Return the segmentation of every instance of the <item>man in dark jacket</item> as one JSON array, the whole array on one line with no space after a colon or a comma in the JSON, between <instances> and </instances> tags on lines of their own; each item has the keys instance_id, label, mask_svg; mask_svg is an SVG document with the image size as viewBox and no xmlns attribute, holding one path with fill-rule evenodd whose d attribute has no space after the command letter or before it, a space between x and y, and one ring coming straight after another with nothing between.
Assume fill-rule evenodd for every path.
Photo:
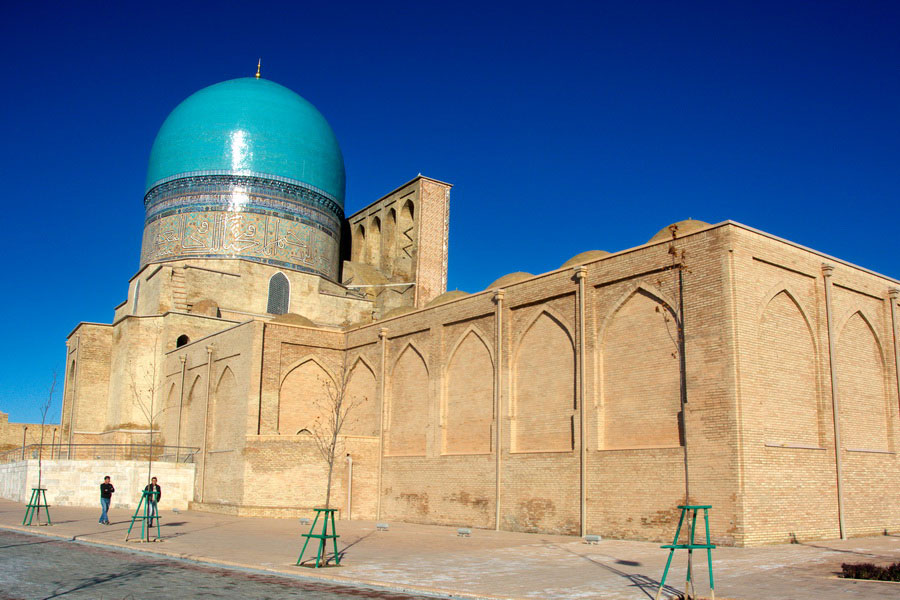
<instances>
[{"instance_id":1,"label":"man in dark jacket","mask_svg":"<svg viewBox=\"0 0 900 600\"><path fill-rule=\"evenodd\" d=\"M112 494L116 491L110 480L110 476L104 476L104 482L100 486L100 499L102 511L99 522L101 524L109 525L108 515L108 511L110 504Z\"/></svg>"},{"instance_id":2,"label":"man in dark jacket","mask_svg":"<svg viewBox=\"0 0 900 600\"><path fill-rule=\"evenodd\" d=\"M161 486L158 485L156 476L151 478L151 483L144 488L144 491L152 493L148 495L149 513L149 526L153 526L153 518L159 519L157 504L161 499Z\"/></svg>"}]
</instances>

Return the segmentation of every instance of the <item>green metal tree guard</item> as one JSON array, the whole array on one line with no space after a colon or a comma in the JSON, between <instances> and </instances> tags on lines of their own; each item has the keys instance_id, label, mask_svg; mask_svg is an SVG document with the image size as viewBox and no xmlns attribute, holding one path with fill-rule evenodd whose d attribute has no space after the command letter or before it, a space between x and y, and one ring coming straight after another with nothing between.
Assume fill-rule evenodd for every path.
<instances>
[{"instance_id":1,"label":"green metal tree guard","mask_svg":"<svg viewBox=\"0 0 900 600\"><path fill-rule=\"evenodd\" d=\"M319 542L314 568L327 565L327 560L325 547L329 538L333 542L335 565L340 566L340 556L338 552L336 539L341 536L335 534L334 514L337 509L330 508L326 509L322 508L315 509L317 514L311 526L309 533L302 534L306 539L298 559L296 565L300 565L309 541L315 537ZM323 522L321 533L314 533L318 521L324 512ZM331 522L331 529L332 533L328 534L328 527L329 517Z\"/></svg>"},{"instance_id":2,"label":"green metal tree guard","mask_svg":"<svg viewBox=\"0 0 900 600\"><path fill-rule=\"evenodd\" d=\"M31 526L33 520L37 515L37 521L36 525L41 525L40 520L40 509L44 509L47 521L46 525L52 525L50 517L49 509L46 497L46 488L32 488L32 493L29 501L26 506L26 512L22 524Z\"/></svg>"},{"instance_id":3,"label":"green metal tree guard","mask_svg":"<svg viewBox=\"0 0 900 600\"><path fill-rule=\"evenodd\" d=\"M140 520L141 524L141 541L145 540L149 541L149 535L152 527L148 525L148 520L156 519L156 536L153 541L161 541L160 520L157 509L156 514L151 514L151 501L156 501L158 497L158 492L146 490L143 490L141 498L132 519L126 535L125 541L129 541L129 537L136 521Z\"/></svg>"},{"instance_id":4,"label":"green metal tree guard","mask_svg":"<svg viewBox=\"0 0 900 600\"><path fill-rule=\"evenodd\" d=\"M656 595L656 600L659 600L671 563L675 549L687 549L689 554L688 568L686 577L685 598L695 597L691 570L693 549L706 549L707 552L711 600L715 599L714 583L711 556L711 552L716 546L710 542L708 511L712 505L679 505L681 512L673 543L660 547L670 551L661 582ZM705 525L706 543L695 543L695 533L698 510L703 510ZM679 536L685 517L689 513L691 513L689 537L688 543L678 544Z\"/></svg>"}]
</instances>

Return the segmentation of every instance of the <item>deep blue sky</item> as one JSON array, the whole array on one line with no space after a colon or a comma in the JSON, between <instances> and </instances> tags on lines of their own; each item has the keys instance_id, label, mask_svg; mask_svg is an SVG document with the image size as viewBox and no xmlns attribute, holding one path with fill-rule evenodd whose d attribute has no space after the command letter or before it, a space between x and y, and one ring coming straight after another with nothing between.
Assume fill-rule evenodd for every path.
<instances>
[{"instance_id":1,"label":"deep blue sky","mask_svg":"<svg viewBox=\"0 0 900 600\"><path fill-rule=\"evenodd\" d=\"M348 174L348 214L421 173L456 184L451 195L450 287L476 292L507 271L549 271L580 251L597 248L614 251L641 244L668 223L690 217L710 222L733 219L898 278L897 239L900 166L900 2L519 2L311 3L241 4L222 1L205 5L187 2L136 9L125 3L11 4L0 22L2 165L6 249L0 309L4 315L0 407L14 421L39 421L37 407L55 369L62 375L65 337L79 321L110 322L113 307L125 298L126 282L137 271L143 219L142 196L147 159L155 133L170 110L197 89L226 79L252 75L261 55L265 77L290 87L311 101L329 119L342 145ZM51 417L59 417L59 393Z\"/></svg>"}]
</instances>

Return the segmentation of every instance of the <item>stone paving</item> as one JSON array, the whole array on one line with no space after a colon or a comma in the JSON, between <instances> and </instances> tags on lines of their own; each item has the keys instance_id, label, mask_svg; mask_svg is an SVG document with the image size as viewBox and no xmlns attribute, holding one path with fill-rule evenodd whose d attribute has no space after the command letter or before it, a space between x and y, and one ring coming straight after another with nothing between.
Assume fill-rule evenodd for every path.
<instances>
[{"instance_id":1,"label":"stone paving","mask_svg":"<svg viewBox=\"0 0 900 600\"><path fill-rule=\"evenodd\" d=\"M391 522L389 531L376 531L373 521L339 521L337 525L343 562L341 567L315 570L293 566L300 549L302 528L299 521L237 517L190 511L163 511L163 543L136 543L124 541L131 514L123 510L110 511L111 526L98 525L99 508L51 507L53 527L21 527L24 505L0 499L0 528L168 555L221 566L236 566L339 583L362 583L407 592L437 592L456 597L533 599L544 598L631 600L654 598L667 554L654 543L607 540L591 546L573 537L474 530L471 537L457 537L455 528ZM881 536L750 548L720 548L712 551L717 598L743 600L843 600L849 598L900 599L900 584L843 580L835 577L842 562L900 562L900 536ZM677 555L666 587L668 596L683 590L686 557ZM703 552L694 559L698 594L708 595L706 561Z\"/></svg>"},{"instance_id":2,"label":"stone paving","mask_svg":"<svg viewBox=\"0 0 900 600\"><path fill-rule=\"evenodd\" d=\"M179 600L240 599L292 600L301 596L304 600L433 600L435 596L413 595L357 586L350 587L330 582L313 581L235 568L225 568L140 552L0 530L0 600L50 599L83 600L111 599L154 600L167 597Z\"/></svg>"}]
</instances>

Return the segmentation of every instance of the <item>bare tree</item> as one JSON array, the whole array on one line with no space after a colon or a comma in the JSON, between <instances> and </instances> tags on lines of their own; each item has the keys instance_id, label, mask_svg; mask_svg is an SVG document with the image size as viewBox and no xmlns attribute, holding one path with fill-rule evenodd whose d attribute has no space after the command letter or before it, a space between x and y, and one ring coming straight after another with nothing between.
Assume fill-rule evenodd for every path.
<instances>
[{"instance_id":1,"label":"bare tree","mask_svg":"<svg viewBox=\"0 0 900 600\"><path fill-rule=\"evenodd\" d=\"M149 431L148 438L148 461L147 482L148 486L152 477L153 445L154 430L159 427L158 420L164 414L168 407L161 402L156 402L157 390L158 362L159 349L158 347L159 333L157 329L149 361L141 367L133 362L129 371L132 400L143 416L148 426Z\"/></svg>"},{"instance_id":2,"label":"bare tree","mask_svg":"<svg viewBox=\"0 0 900 600\"><path fill-rule=\"evenodd\" d=\"M677 243L678 235L678 224L669 225L671 236L667 251L671 260L671 264L667 271L670 276L664 279L660 278L657 282L661 290L667 287L676 306L669 307L660 302L655 310L662 315L675 348L672 357L679 361L679 394L680 398L679 429L683 450L684 476L684 490L685 504L690 505L689 465L688 454L686 407L688 399L687 390L684 325L684 274L689 271L687 267L686 252L683 248L679 250ZM688 556L688 573L693 571L692 554ZM691 581L691 592L693 591L693 581ZM694 597L693 592L689 597Z\"/></svg>"},{"instance_id":3,"label":"bare tree","mask_svg":"<svg viewBox=\"0 0 900 600\"><path fill-rule=\"evenodd\" d=\"M684 274L690 272L687 266L686 251L677 247L678 231L678 224L668 226L672 236L667 249L671 263L666 272L668 277L660 277L656 284L673 299L675 306L670 307L660 300L655 312L661 313L674 348L671 356L679 362L679 394L680 398L679 431L684 452L684 484L685 502L690 504L690 494L688 470L688 456L686 424L687 384L686 373L684 325L684 296L683 292Z\"/></svg>"},{"instance_id":4,"label":"bare tree","mask_svg":"<svg viewBox=\"0 0 900 600\"><path fill-rule=\"evenodd\" d=\"M147 461L148 459L147 486L151 484L153 457L153 436L158 420L165 412L168 407L161 403L156 403L159 347L160 332L158 326L150 354L150 359L142 368L132 362L129 372L133 403L141 412L147 422L149 431ZM150 542L150 526L144 529L146 537L146 541Z\"/></svg>"},{"instance_id":5,"label":"bare tree","mask_svg":"<svg viewBox=\"0 0 900 600\"><path fill-rule=\"evenodd\" d=\"M311 428L311 432L316 444L317 449L328 468L325 508L329 508L332 488L333 472L336 458L339 454L338 450L341 444L340 434L344 427L352 417L353 410L365 399L356 399L349 397L347 391L350 374L347 367L347 359L346 354L343 359L338 379L334 380L326 377L324 381L325 392L324 396L318 396L314 403L317 415Z\"/></svg>"},{"instance_id":6,"label":"bare tree","mask_svg":"<svg viewBox=\"0 0 900 600\"><path fill-rule=\"evenodd\" d=\"M39 407L41 415L41 423L40 438L38 454L38 479L37 488L42 490L42 454L45 430L46 419L53 402L53 397L57 380L57 375L54 371L46 399L42 401ZM39 523L40 519L40 500L36 509L36 514Z\"/></svg>"}]
</instances>

